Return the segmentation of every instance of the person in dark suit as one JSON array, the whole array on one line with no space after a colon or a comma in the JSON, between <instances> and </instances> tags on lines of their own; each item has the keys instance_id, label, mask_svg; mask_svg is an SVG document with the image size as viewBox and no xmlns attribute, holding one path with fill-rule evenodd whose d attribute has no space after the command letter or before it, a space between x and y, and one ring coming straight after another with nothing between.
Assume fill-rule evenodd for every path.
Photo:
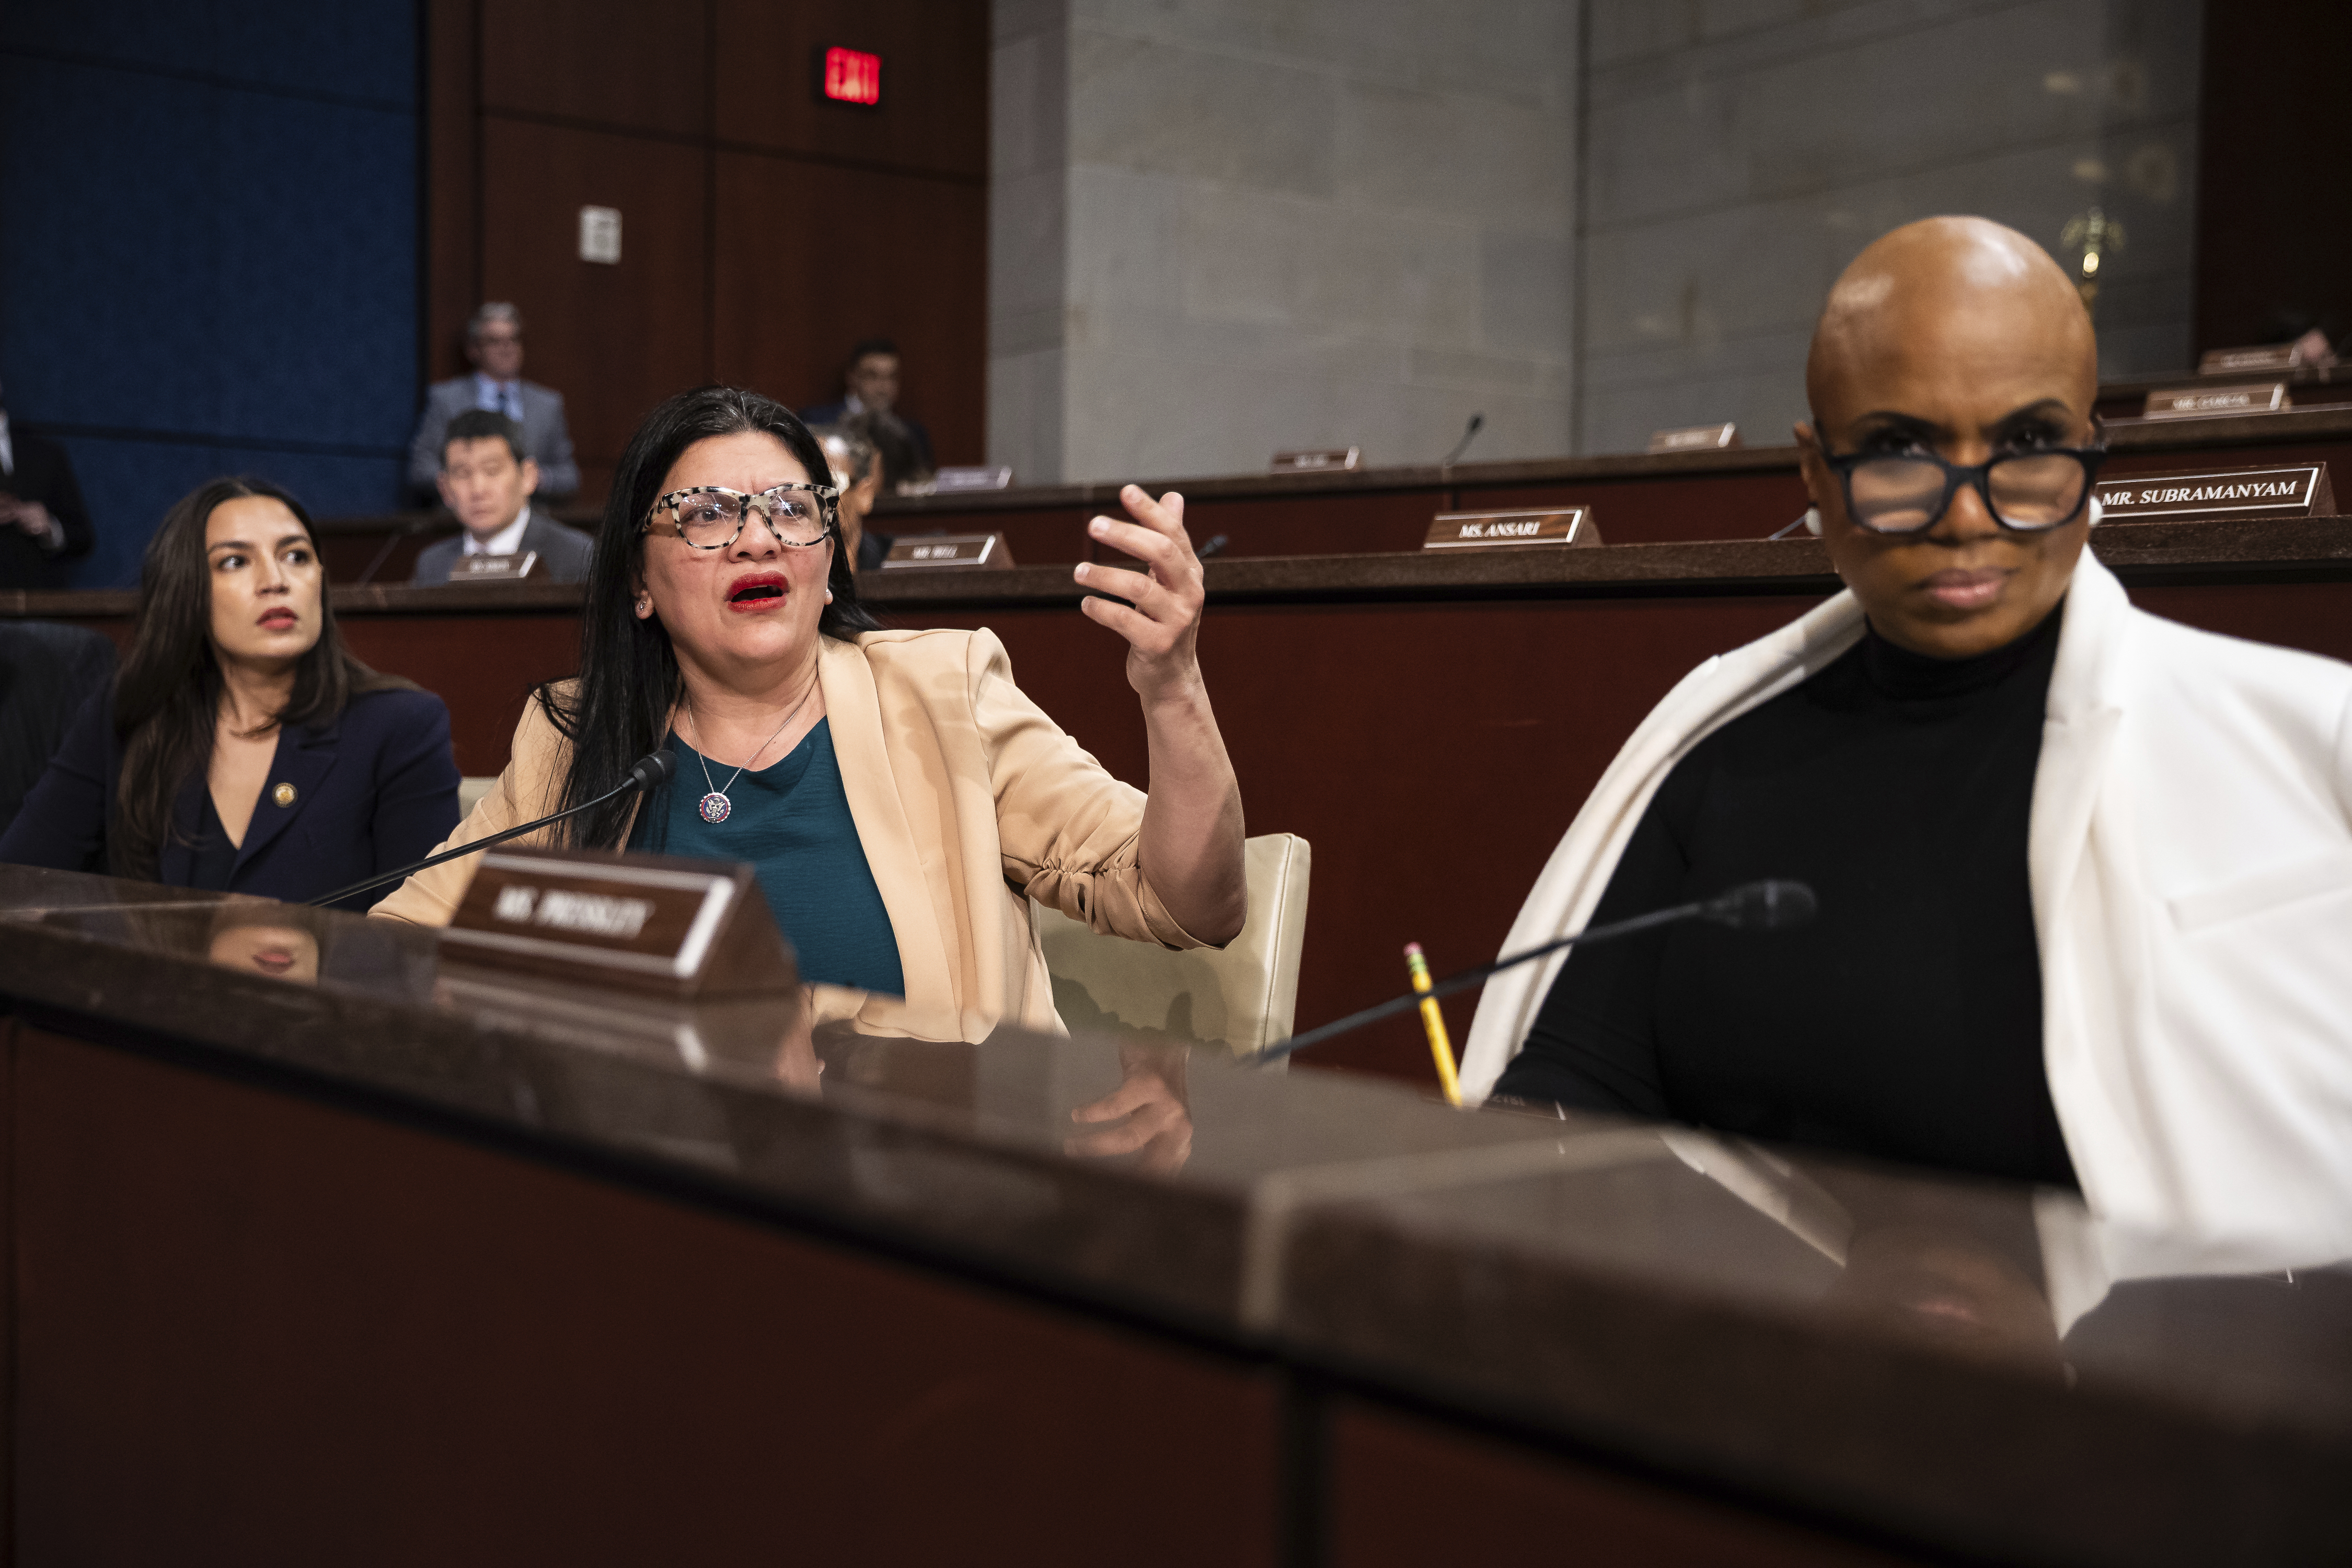
<instances>
[{"instance_id":1,"label":"person in dark suit","mask_svg":"<svg viewBox=\"0 0 2352 1568\"><path fill-rule=\"evenodd\" d=\"M439 698L371 669L349 654L335 626L308 516L290 494L261 479L214 479L176 503L147 545L133 644L113 689L85 702L58 752L0 841L1 861L303 901L422 858L457 824L457 784L447 711Z\"/></svg>"},{"instance_id":2,"label":"person in dark suit","mask_svg":"<svg viewBox=\"0 0 2352 1568\"><path fill-rule=\"evenodd\" d=\"M901 491L926 479L937 469L930 439L923 425L900 414L896 407L900 387L900 356L896 343L886 337L864 339L853 348L845 378L845 395L839 401L800 411L800 418L809 426L852 426L868 437L881 454L888 485Z\"/></svg>"},{"instance_id":3,"label":"person in dark suit","mask_svg":"<svg viewBox=\"0 0 2352 1568\"><path fill-rule=\"evenodd\" d=\"M95 538L90 518L64 447L51 440L10 426L4 393L0 393L0 589L57 588L66 586L66 563L89 553Z\"/></svg>"},{"instance_id":4,"label":"person in dark suit","mask_svg":"<svg viewBox=\"0 0 2352 1568\"><path fill-rule=\"evenodd\" d=\"M560 393L520 378L524 356L521 317L513 304L496 302L481 305L468 323L466 353L476 373L433 384L411 443L407 483L424 498L436 490L447 425L461 413L478 408L503 413L521 428L523 451L538 465L535 493L546 500L563 499L578 491L580 479Z\"/></svg>"},{"instance_id":5,"label":"person in dark suit","mask_svg":"<svg viewBox=\"0 0 2352 1568\"><path fill-rule=\"evenodd\" d=\"M563 582L584 581L593 554L593 536L533 512L529 500L537 479L537 465L525 453L522 432L506 415L486 410L465 410L448 423L437 487L444 503L459 518L462 532L421 550L410 581L415 585L444 584L462 556L537 552L534 579Z\"/></svg>"},{"instance_id":6,"label":"person in dark suit","mask_svg":"<svg viewBox=\"0 0 2352 1568\"><path fill-rule=\"evenodd\" d=\"M106 689L114 674L117 659L113 643L107 637L84 627L40 622L0 623L0 832L5 832L63 740L72 718L92 695Z\"/></svg>"},{"instance_id":7,"label":"person in dark suit","mask_svg":"<svg viewBox=\"0 0 2352 1568\"><path fill-rule=\"evenodd\" d=\"M812 427L830 464L834 483L841 492L836 506L845 556L854 572L878 569L886 559L891 540L866 531L865 522L879 493L884 476L877 449L862 432L851 426Z\"/></svg>"}]
</instances>

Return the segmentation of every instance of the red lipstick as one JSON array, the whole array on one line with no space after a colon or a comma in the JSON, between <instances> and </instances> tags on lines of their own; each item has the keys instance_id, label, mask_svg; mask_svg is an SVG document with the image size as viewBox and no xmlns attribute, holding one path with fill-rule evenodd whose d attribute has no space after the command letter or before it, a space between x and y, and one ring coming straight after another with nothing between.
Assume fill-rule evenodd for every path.
<instances>
[{"instance_id":1,"label":"red lipstick","mask_svg":"<svg viewBox=\"0 0 2352 1568\"><path fill-rule=\"evenodd\" d=\"M741 574L729 584L727 607L731 613L758 614L780 609L787 601L790 590L789 581L782 572L770 571Z\"/></svg>"},{"instance_id":2,"label":"red lipstick","mask_svg":"<svg viewBox=\"0 0 2352 1568\"><path fill-rule=\"evenodd\" d=\"M281 605L264 611L257 619L257 625L270 630L284 630L292 628L299 619L291 608Z\"/></svg>"}]
</instances>

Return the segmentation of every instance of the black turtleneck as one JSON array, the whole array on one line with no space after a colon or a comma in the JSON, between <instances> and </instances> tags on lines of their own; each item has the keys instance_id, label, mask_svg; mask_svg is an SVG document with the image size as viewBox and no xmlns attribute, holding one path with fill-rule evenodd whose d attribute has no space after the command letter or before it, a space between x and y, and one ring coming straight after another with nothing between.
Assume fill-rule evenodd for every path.
<instances>
[{"instance_id":1,"label":"black turtleneck","mask_svg":"<svg viewBox=\"0 0 2352 1568\"><path fill-rule=\"evenodd\" d=\"M1571 953L1496 1092L1996 1176L2075 1184L2043 1073L2040 973L2026 861L2031 800L2063 607L2021 640L1976 658L1939 661L1903 651L1874 634L1816 676L1708 736L1672 770L1633 835L1593 918L1605 922L1770 876L1808 881L1822 900L1819 919L1797 931L1755 934L1690 923Z\"/></svg>"}]
</instances>

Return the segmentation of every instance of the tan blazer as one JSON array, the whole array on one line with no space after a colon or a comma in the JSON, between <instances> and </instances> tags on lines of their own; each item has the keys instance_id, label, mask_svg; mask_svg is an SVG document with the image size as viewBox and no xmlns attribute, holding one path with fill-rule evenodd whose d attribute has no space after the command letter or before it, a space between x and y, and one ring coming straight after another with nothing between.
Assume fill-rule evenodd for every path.
<instances>
[{"instance_id":1,"label":"tan blazer","mask_svg":"<svg viewBox=\"0 0 2352 1568\"><path fill-rule=\"evenodd\" d=\"M1179 949L1203 946L1172 919L1137 861L1145 795L1111 776L1014 685L1005 650L990 631L883 631L821 644L819 676L849 810L896 934L908 994L903 1005L876 999L858 1016L878 1027L932 1038L981 1040L1001 1021L1059 1031L1049 976L1028 914L1031 897L1100 931ZM556 809L571 749L535 700L527 706L504 773L446 844L451 847ZM370 913L425 924L446 924L470 882L477 860L469 857L414 875Z\"/></svg>"}]
</instances>

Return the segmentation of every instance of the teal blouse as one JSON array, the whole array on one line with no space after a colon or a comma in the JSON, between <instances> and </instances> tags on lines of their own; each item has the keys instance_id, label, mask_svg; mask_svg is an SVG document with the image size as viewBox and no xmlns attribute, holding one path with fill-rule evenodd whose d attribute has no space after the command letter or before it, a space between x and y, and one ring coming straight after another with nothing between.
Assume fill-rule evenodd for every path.
<instances>
[{"instance_id":1,"label":"teal blouse","mask_svg":"<svg viewBox=\"0 0 2352 1568\"><path fill-rule=\"evenodd\" d=\"M710 759L708 777L726 793L732 809L723 823L709 824L698 815L698 802L709 790L703 759L673 731L664 743L679 763L674 779L648 801L631 834L629 847L675 855L751 862L768 906L795 952L802 979L903 996L906 985L895 933L851 816L827 721L822 719L791 752L769 768L728 782L735 768Z\"/></svg>"}]
</instances>

